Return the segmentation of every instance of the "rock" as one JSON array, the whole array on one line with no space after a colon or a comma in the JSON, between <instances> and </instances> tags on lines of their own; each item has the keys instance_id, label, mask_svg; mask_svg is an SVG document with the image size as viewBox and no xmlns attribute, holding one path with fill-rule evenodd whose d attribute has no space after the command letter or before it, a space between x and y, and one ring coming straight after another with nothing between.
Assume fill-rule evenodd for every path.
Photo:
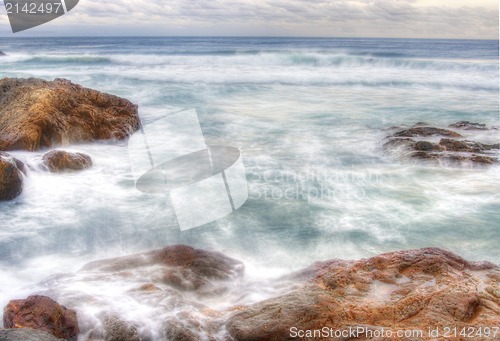
<instances>
[{"instance_id":1,"label":"rock","mask_svg":"<svg viewBox=\"0 0 500 341\"><path fill-rule=\"evenodd\" d=\"M422 335L404 340L435 340L427 334L428 328L442 328L448 326L463 328L481 328L498 326L500 322L500 298L494 295L500 288L500 268L494 264L483 262L469 262L452 253L435 248L394 252L356 261L331 260L316 263L292 276L304 282L302 287L287 294L244 307L230 317L225 324L227 331L234 340L293 340L293 332L299 330L320 330L324 328L340 331L360 327L365 328L352 339L394 340L391 338L375 338L372 333L382 330L422 330ZM300 339L314 339L305 337L296 337Z\"/></svg>"},{"instance_id":2,"label":"rock","mask_svg":"<svg viewBox=\"0 0 500 341\"><path fill-rule=\"evenodd\" d=\"M468 121L460 121L449 125L450 128L454 128L468 130L487 130L486 124L473 123Z\"/></svg>"},{"instance_id":3,"label":"rock","mask_svg":"<svg viewBox=\"0 0 500 341\"><path fill-rule=\"evenodd\" d=\"M445 161L441 164L456 166L485 165L497 163L499 158L489 151L500 148L500 144L486 144L474 141L455 139L462 136L451 130L433 127L424 122L420 122L409 128L404 128L396 127L397 131L391 135L387 136L383 145L385 150L401 157L431 161ZM485 125L464 121L449 125L454 128L471 127L475 127L476 130ZM438 144L421 139L427 137L434 138L437 136L446 136L441 138Z\"/></svg>"},{"instance_id":4,"label":"rock","mask_svg":"<svg viewBox=\"0 0 500 341\"><path fill-rule=\"evenodd\" d=\"M438 145L427 141L417 141L413 146L414 149L418 151L431 151L436 150L438 151L443 149Z\"/></svg>"},{"instance_id":5,"label":"rock","mask_svg":"<svg viewBox=\"0 0 500 341\"><path fill-rule=\"evenodd\" d=\"M0 329L0 341L64 341L64 339L58 338L50 334L40 330L23 328L21 329Z\"/></svg>"},{"instance_id":6,"label":"rock","mask_svg":"<svg viewBox=\"0 0 500 341\"><path fill-rule=\"evenodd\" d=\"M0 56L7 56L7 54L3 53L5 52L0 51Z\"/></svg>"},{"instance_id":7,"label":"rock","mask_svg":"<svg viewBox=\"0 0 500 341\"><path fill-rule=\"evenodd\" d=\"M76 341L79 331L76 312L65 308L50 298L45 296L33 295L26 299L14 300L10 301L4 310L3 323L5 328L29 328L41 330L49 333L57 337L72 341Z\"/></svg>"},{"instance_id":8,"label":"rock","mask_svg":"<svg viewBox=\"0 0 500 341\"><path fill-rule=\"evenodd\" d=\"M118 140L126 138L140 127L140 123L137 106L125 99L86 88L63 79L48 81L33 78L25 79L5 78L0 80L0 150L22 150L35 151L41 148L100 140Z\"/></svg>"},{"instance_id":9,"label":"rock","mask_svg":"<svg viewBox=\"0 0 500 341\"><path fill-rule=\"evenodd\" d=\"M47 153L43 156L43 161L45 165L52 172L59 172L75 170L82 170L88 168L92 166L92 159L88 155L81 153L72 153L61 150L54 150Z\"/></svg>"},{"instance_id":10,"label":"rock","mask_svg":"<svg viewBox=\"0 0 500 341\"><path fill-rule=\"evenodd\" d=\"M25 171L24 164L18 160L17 160L6 153L0 152L0 201L13 199L19 195L22 191L23 185L22 169Z\"/></svg>"},{"instance_id":11,"label":"rock","mask_svg":"<svg viewBox=\"0 0 500 341\"><path fill-rule=\"evenodd\" d=\"M196 291L201 294L210 294L211 291L225 287L219 283L213 287L210 284L214 282L233 280L242 276L244 271L243 263L228 257L220 253L196 249L183 245L174 245L165 248L136 255L122 257L111 259L92 262L84 266L82 271L97 271L112 274L125 274L129 271L140 268L155 267L155 271L151 273L151 278L144 277L144 283L153 283L157 282L159 277L162 283L177 289L192 291Z\"/></svg>"},{"instance_id":12,"label":"rock","mask_svg":"<svg viewBox=\"0 0 500 341\"><path fill-rule=\"evenodd\" d=\"M393 136L400 137L420 137L437 136L460 137L462 136L460 134L451 130L433 127L427 126L418 126L407 129L403 129L396 132Z\"/></svg>"},{"instance_id":13,"label":"rock","mask_svg":"<svg viewBox=\"0 0 500 341\"><path fill-rule=\"evenodd\" d=\"M444 138L440 140L439 145L443 146L445 150L449 151L464 152L469 152L480 153L484 151L483 145L479 143L473 142L475 141L457 140Z\"/></svg>"},{"instance_id":14,"label":"rock","mask_svg":"<svg viewBox=\"0 0 500 341\"><path fill-rule=\"evenodd\" d=\"M111 316L106 318L104 322L105 338L106 341L141 341L139 334L136 327L130 323L124 321L115 316Z\"/></svg>"}]
</instances>

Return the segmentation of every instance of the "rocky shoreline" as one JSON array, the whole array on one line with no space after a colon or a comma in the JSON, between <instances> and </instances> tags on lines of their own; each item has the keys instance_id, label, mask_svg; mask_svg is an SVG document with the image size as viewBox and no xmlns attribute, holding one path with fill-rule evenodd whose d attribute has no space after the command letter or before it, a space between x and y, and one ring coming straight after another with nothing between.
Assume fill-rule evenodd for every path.
<instances>
[{"instance_id":1,"label":"rocky shoreline","mask_svg":"<svg viewBox=\"0 0 500 341\"><path fill-rule=\"evenodd\" d=\"M68 146L72 144L102 141L116 141L125 139L140 128L138 106L125 99L83 87L63 78L50 81L32 78L25 79L3 78L0 82L0 200L12 200L21 193L23 177L29 175L23 162L12 157L7 151L23 150L32 152ZM79 171L93 166L91 157L82 153L59 150L50 150L44 155L39 168L54 172Z\"/></svg>"},{"instance_id":2,"label":"rocky shoreline","mask_svg":"<svg viewBox=\"0 0 500 341\"><path fill-rule=\"evenodd\" d=\"M247 286L244 263L218 252L198 249L184 245L172 245L159 250L89 263L76 273L55 275L47 279L46 289L27 297L13 300L5 307L0 340L19 341L39 340L122 341L170 340L187 341L210 340L270 340L313 339L346 340L344 331L362 326L358 340L395 340L386 334L373 337L379 331L423 330L423 336L403 338L407 340L443 340L426 333L429 328L470 327L480 330L500 326L500 267L486 262L469 262L446 250L431 248L392 252L357 261L336 259L314 263L305 269L274 279L271 284L256 280ZM20 150L30 152L43 151L44 155L38 167L54 173L80 171L93 166L91 156L59 149L73 144L100 141L121 141L140 128L137 106L125 99L82 87L67 80L13 79L0 79L0 200L13 200L22 193L24 177L29 176L30 167L6 152ZM498 143L479 142L468 138L474 133L496 130L483 124L461 121L444 128L420 122L412 126L391 128L383 146L387 152L402 155L403 159L485 166L498 163ZM109 296L83 292L71 284L76 282L90 285L97 283L103 287L112 286L132 307L143 306L158 322L145 326L124 313L110 308ZM307 336L320 329L339 333L327 338ZM493 340L483 334L474 340ZM253 294L265 298L248 300Z\"/></svg>"},{"instance_id":3,"label":"rocky shoreline","mask_svg":"<svg viewBox=\"0 0 500 341\"><path fill-rule=\"evenodd\" d=\"M79 328L76 318L85 317L85 304L101 307L100 322L93 326L80 322L80 340L88 341L107 340L135 341L142 340L180 340L184 341L211 340L302 340L313 339L346 340L341 336L307 338L302 332L327 329L339 335L350 329L362 327L356 339L363 340L395 340L390 337L371 338L382 330L391 331L423 330L426 334L404 340L428 340L445 339L427 336L428 329L448 327L484 329L498 327L500 323L500 266L486 262L469 262L450 252L435 248L429 248L392 252L365 259L351 261L335 259L315 263L304 269L275 279L275 285L282 285L282 294L251 304L231 305L224 309L193 301L188 297L220 297L238 285L244 274L243 262L215 252L196 249L183 245L173 245L160 250L89 263L76 273L67 276L87 276L89 281L100 278L110 282L120 281L134 287L121 293L136 301L160 307L164 313L172 312L155 331L145 329L133 321L125 320L97 297L79 296L77 289L72 289L71 299L65 298L66 308L45 296L31 296L27 299L11 301L4 311L4 327L37 329L68 340L76 340ZM475 337L479 340L495 340L495 337ZM25 340L12 335L7 340ZM58 296L57 287L48 291ZM60 275L57 281L64 281ZM22 329L29 335L29 329Z\"/></svg>"}]
</instances>

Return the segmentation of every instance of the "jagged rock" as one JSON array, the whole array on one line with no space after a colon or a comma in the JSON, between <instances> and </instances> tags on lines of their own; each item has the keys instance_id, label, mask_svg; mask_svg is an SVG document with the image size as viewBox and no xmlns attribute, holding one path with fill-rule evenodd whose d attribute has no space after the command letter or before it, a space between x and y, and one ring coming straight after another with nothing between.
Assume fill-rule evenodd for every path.
<instances>
[{"instance_id":1,"label":"jagged rock","mask_svg":"<svg viewBox=\"0 0 500 341\"><path fill-rule=\"evenodd\" d=\"M85 154L81 153L74 153L68 152L61 150L54 150L47 153L43 156L43 161L45 166L52 172L59 172L75 170L82 170L88 168L92 166L92 161L91 157Z\"/></svg>"},{"instance_id":2,"label":"jagged rock","mask_svg":"<svg viewBox=\"0 0 500 341\"><path fill-rule=\"evenodd\" d=\"M79 332L78 323L75 311L65 308L50 298L45 296L33 295L25 299L13 300L8 303L4 310L3 323L5 328L30 328L45 331L57 337L72 341L76 341Z\"/></svg>"},{"instance_id":3,"label":"jagged rock","mask_svg":"<svg viewBox=\"0 0 500 341\"><path fill-rule=\"evenodd\" d=\"M64 339L58 338L53 335L43 331L33 329L23 328L21 329L0 329L0 341L64 341Z\"/></svg>"},{"instance_id":4,"label":"jagged rock","mask_svg":"<svg viewBox=\"0 0 500 341\"><path fill-rule=\"evenodd\" d=\"M460 137L462 136L458 133L452 130L426 126L418 126L414 127L400 130L395 133L394 132L394 136L399 137L420 137L437 136Z\"/></svg>"},{"instance_id":5,"label":"jagged rock","mask_svg":"<svg viewBox=\"0 0 500 341\"><path fill-rule=\"evenodd\" d=\"M473 123L468 121L460 121L449 125L450 128L454 128L468 130L487 130L486 124Z\"/></svg>"},{"instance_id":6,"label":"jagged rock","mask_svg":"<svg viewBox=\"0 0 500 341\"><path fill-rule=\"evenodd\" d=\"M406 338L406 340L435 340L427 332L429 327L442 328L448 326L477 328L498 326L500 322L500 268L494 264L483 262L469 262L449 252L440 249L429 248L416 250L393 252L357 261L333 260L315 263L310 267L296 273L292 277L304 281L303 287L290 293L242 308L228 319L225 325L233 340L290 340L297 330L319 330L326 328L339 331L363 326L364 330L356 335L360 339L394 340L392 338L373 338L369 334L382 328L389 330L422 330L423 334L415 338ZM296 337L301 340L308 337ZM477 339L490 340L484 337Z\"/></svg>"},{"instance_id":7,"label":"jagged rock","mask_svg":"<svg viewBox=\"0 0 500 341\"><path fill-rule=\"evenodd\" d=\"M0 201L13 199L19 195L22 191L23 185L23 180L22 171L26 171L23 163L6 153L0 152Z\"/></svg>"},{"instance_id":8,"label":"jagged rock","mask_svg":"<svg viewBox=\"0 0 500 341\"><path fill-rule=\"evenodd\" d=\"M125 138L140 128L140 122L136 105L125 99L86 88L63 79L48 81L32 78L27 79L5 78L0 80L0 150L22 150L35 151L41 148L100 140L117 140Z\"/></svg>"}]
</instances>

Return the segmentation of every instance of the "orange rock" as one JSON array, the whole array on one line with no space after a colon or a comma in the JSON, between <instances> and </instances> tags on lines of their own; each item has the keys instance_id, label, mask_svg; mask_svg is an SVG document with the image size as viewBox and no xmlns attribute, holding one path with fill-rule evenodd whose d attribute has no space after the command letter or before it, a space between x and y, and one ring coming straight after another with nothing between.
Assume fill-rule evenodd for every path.
<instances>
[{"instance_id":1,"label":"orange rock","mask_svg":"<svg viewBox=\"0 0 500 341\"><path fill-rule=\"evenodd\" d=\"M0 80L0 150L22 150L35 151L41 148L100 140L117 140L125 138L140 128L140 123L137 106L125 99L86 88L63 79L48 81L33 78L23 79L4 78Z\"/></svg>"},{"instance_id":2,"label":"orange rock","mask_svg":"<svg viewBox=\"0 0 500 341\"><path fill-rule=\"evenodd\" d=\"M79 330L76 312L60 305L50 298L45 296L33 295L26 299L14 300L10 301L4 310L3 322L5 328L28 328L40 330L47 332L59 338L63 338L70 341L76 341Z\"/></svg>"}]
</instances>

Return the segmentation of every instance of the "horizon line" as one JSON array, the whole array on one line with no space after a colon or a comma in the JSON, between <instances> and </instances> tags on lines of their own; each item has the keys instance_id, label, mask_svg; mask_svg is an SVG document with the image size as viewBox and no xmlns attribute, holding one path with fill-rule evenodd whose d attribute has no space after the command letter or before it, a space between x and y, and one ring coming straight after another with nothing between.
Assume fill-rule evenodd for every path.
<instances>
[{"instance_id":1,"label":"horizon line","mask_svg":"<svg viewBox=\"0 0 500 341\"><path fill-rule=\"evenodd\" d=\"M58 36L56 35L32 35L10 36L0 34L0 38L77 38L257 38L280 39L380 39L403 40L459 40L482 41L499 41L499 39L489 38L456 38L422 37L382 37L342 36L261 36L247 35L249 36L241 35L234 36L218 35L73 35L75 36L67 35Z\"/></svg>"}]
</instances>

